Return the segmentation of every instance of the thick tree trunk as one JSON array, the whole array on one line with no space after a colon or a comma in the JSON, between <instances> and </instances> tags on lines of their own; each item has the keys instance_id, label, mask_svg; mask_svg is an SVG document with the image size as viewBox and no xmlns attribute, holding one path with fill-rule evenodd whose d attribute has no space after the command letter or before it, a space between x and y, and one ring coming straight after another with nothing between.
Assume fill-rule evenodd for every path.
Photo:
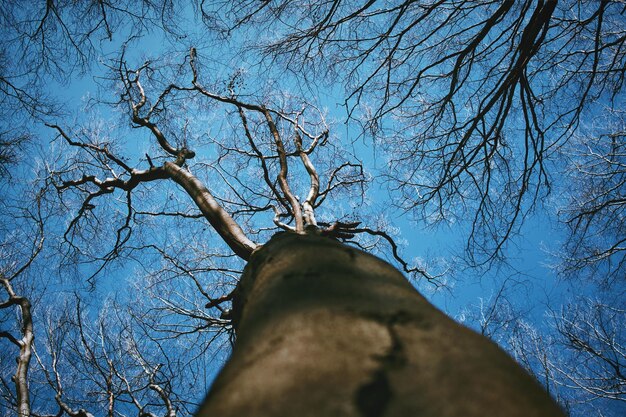
<instances>
[{"instance_id":1,"label":"thick tree trunk","mask_svg":"<svg viewBox=\"0 0 626 417\"><path fill-rule=\"evenodd\" d=\"M232 356L218 377L199 412L199 416L242 417L280 416L291 417L324 416L386 417L399 416L490 416L561 416L561 411L537 383L506 354L489 340L459 325L435 308L411 286L401 273L385 262L366 253L324 237L284 233L276 236L253 254L241 280L234 307L237 338Z\"/></svg>"}]
</instances>

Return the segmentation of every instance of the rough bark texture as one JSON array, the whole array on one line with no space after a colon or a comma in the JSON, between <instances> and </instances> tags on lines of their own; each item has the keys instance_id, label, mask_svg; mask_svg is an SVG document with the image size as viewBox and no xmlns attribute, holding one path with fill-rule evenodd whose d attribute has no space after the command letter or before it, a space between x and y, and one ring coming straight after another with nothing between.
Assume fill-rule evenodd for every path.
<instances>
[{"instance_id":1,"label":"rough bark texture","mask_svg":"<svg viewBox=\"0 0 626 417\"><path fill-rule=\"evenodd\" d=\"M537 383L506 354L489 340L459 325L428 303L395 268L373 256L325 237L282 233L254 253L244 273L234 305L237 339L231 358L218 377L199 412L199 416L283 416L287 417L324 416L386 417L399 416L508 416L561 416L561 411Z\"/></svg>"}]
</instances>

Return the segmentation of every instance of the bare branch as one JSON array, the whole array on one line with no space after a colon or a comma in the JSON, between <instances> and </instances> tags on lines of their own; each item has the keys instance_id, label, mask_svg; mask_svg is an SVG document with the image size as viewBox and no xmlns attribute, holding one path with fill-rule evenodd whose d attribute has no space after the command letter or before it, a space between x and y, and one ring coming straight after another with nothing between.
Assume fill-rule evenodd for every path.
<instances>
[{"instance_id":1,"label":"bare branch","mask_svg":"<svg viewBox=\"0 0 626 417\"><path fill-rule=\"evenodd\" d=\"M217 203L215 199L204 185L195 177L187 171L175 164L170 162L165 162L164 169L168 175L172 179L184 188L213 227L235 253L243 259L247 260L252 252L258 245L248 239L243 231L230 215Z\"/></svg>"}]
</instances>

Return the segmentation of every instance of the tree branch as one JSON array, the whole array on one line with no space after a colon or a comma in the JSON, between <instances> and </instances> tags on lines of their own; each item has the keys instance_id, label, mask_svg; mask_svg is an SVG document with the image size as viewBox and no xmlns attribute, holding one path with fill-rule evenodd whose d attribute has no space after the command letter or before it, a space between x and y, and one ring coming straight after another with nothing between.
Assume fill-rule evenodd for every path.
<instances>
[{"instance_id":1,"label":"tree branch","mask_svg":"<svg viewBox=\"0 0 626 417\"><path fill-rule=\"evenodd\" d=\"M217 232L233 251L244 260L248 260L252 252L258 245L250 240L236 222L217 202L213 196L205 186L193 175L188 171L171 162L165 162L164 169L169 177L184 188L196 204L205 217Z\"/></svg>"}]
</instances>

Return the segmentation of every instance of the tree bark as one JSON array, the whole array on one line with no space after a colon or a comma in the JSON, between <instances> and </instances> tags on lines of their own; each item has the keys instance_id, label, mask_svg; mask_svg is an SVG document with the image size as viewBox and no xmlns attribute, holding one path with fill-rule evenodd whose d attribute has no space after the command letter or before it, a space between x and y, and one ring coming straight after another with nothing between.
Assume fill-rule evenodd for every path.
<instances>
[{"instance_id":1,"label":"tree bark","mask_svg":"<svg viewBox=\"0 0 626 417\"><path fill-rule=\"evenodd\" d=\"M434 307L392 266L373 256L325 237L281 232L253 254L240 282L233 304L234 323L237 337L231 358L218 376L198 414L202 416L283 416L287 417L326 416L384 417L401 416L508 416L563 416L562 412L536 381L491 341L456 323Z\"/></svg>"}]
</instances>

